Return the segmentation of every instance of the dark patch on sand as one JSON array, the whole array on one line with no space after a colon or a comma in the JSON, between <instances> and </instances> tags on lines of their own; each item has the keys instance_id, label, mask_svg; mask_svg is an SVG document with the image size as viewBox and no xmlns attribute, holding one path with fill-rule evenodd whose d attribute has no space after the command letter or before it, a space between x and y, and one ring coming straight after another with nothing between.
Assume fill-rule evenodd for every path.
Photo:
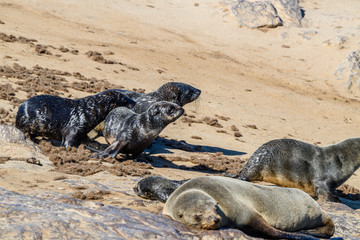
<instances>
[{"instance_id":1,"label":"dark patch on sand","mask_svg":"<svg viewBox=\"0 0 360 240\"><path fill-rule=\"evenodd\" d=\"M82 200L98 200L103 199L104 194L105 195L109 195L111 192L107 190L90 190L92 191L86 190L88 191L77 191L71 195L73 197Z\"/></svg>"},{"instance_id":2,"label":"dark patch on sand","mask_svg":"<svg viewBox=\"0 0 360 240\"><path fill-rule=\"evenodd\" d=\"M39 142L40 149L41 148L45 155L49 157L49 160L53 162L54 166L56 167L56 171L68 174L73 174L82 176L86 176L94 174L103 171L107 171L115 175L120 176L124 176L128 175L135 176L140 176L142 177L150 174L149 169L151 169L151 165L147 163L141 162L135 162L132 160L123 160L120 155L118 159L109 158L96 161L89 158L93 153L82 145L77 148L71 148L67 149L67 150L63 147L54 146L51 142L43 140Z\"/></svg>"},{"instance_id":3,"label":"dark patch on sand","mask_svg":"<svg viewBox=\"0 0 360 240\"><path fill-rule=\"evenodd\" d=\"M105 59L102 54L102 53L95 51L90 51L86 52L86 54L91 60L104 64L118 64L127 68L130 70L136 71L140 71L140 69L118 61Z\"/></svg>"}]
</instances>

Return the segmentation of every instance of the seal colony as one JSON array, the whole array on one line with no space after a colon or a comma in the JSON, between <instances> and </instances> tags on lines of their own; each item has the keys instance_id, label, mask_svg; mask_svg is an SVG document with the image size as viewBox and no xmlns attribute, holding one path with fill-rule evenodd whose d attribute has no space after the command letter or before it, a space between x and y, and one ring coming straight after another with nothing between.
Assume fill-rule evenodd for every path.
<instances>
[{"instance_id":1,"label":"seal colony","mask_svg":"<svg viewBox=\"0 0 360 240\"><path fill-rule=\"evenodd\" d=\"M169 102L161 101L153 104L143 113L139 114L125 107L120 107L115 109L110 112L105 121L104 136L107 142L110 146L100 153L93 155L93 157L106 157L111 156L114 158L119 152L132 155L132 157L135 157L144 151L143 150L150 146L153 141L167 125L179 118L184 113L184 109L176 104Z\"/></svg>"},{"instance_id":2,"label":"seal colony","mask_svg":"<svg viewBox=\"0 0 360 240\"><path fill-rule=\"evenodd\" d=\"M251 229L268 237L275 238L300 239L317 239L303 234L304 233L317 237L328 238L334 234L335 228L331 219L309 195L298 189L288 188L284 188L273 186L264 186L225 177L215 176L209 177L200 177L190 180L182 185L174 191L166 202L163 213L170 216L173 219L181 222L189 226L204 229L217 229L221 227L234 227L246 231ZM294 233L295 231L300 231L303 233Z\"/></svg>"},{"instance_id":3,"label":"seal colony","mask_svg":"<svg viewBox=\"0 0 360 240\"><path fill-rule=\"evenodd\" d=\"M29 134L32 140L38 136L48 137L48 138L61 141L61 145L67 147L78 146L83 140L87 139L87 133L97 126L100 122L104 120L110 111L119 106L131 107L135 106L135 102L120 92L115 90L106 90L94 95L82 98L73 99L69 99L51 95L40 95L31 98L22 103L17 113L16 120L16 127L25 133Z\"/></svg>"},{"instance_id":4,"label":"seal colony","mask_svg":"<svg viewBox=\"0 0 360 240\"><path fill-rule=\"evenodd\" d=\"M248 160L239 174L239 179L249 181L264 181L269 182L286 187L296 187L308 193L313 197L322 200L326 200L339 201L336 195L336 188L346 181L360 166L360 138L351 138L338 143L323 147L318 146L292 139L279 139L270 141L264 144L257 149Z\"/></svg>"}]
</instances>

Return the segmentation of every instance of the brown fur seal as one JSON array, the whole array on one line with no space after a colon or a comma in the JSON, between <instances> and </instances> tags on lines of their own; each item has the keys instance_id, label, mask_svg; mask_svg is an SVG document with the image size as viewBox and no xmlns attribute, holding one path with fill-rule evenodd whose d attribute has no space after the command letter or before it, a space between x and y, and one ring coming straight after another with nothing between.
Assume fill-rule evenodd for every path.
<instances>
[{"instance_id":1,"label":"brown fur seal","mask_svg":"<svg viewBox=\"0 0 360 240\"><path fill-rule=\"evenodd\" d=\"M222 227L231 227L238 228L244 231L252 230L252 233L260 233L264 236L274 238L301 239L315 239L302 233L311 234L312 236L329 238L333 235L335 228L331 219L309 195L298 189L290 188L283 188L275 186L264 186L244 181L218 176L212 176L210 177L201 177L192 179L182 185L171 194L164 207L163 213L178 221L193 227L207 229L216 229ZM301 233L295 233L295 231L301 231Z\"/></svg>"},{"instance_id":2,"label":"brown fur seal","mask_svg":"<svg viewBox=\"0 0 360 240\"><path fill-rule=\"evenodd\" d=\"M133 107L135 102L118 91L114 90L106 90L94 95L82 98L73 99L69 99L51 95L40 95L31 98L22 103L17 113L16 120L16 127L24 132L29 134L32 139L38 136L43 136L55 140L62 141L62 145L66 147L71 146L78 146L82 140L87 139L87 133L104 120L110 111L119 106Z\"/></svg>"},{"instance_id":3,"label":"brown fur seal","mask_svg":"<svg viewBox=\"0 0 360 240\"><path fill-rule=\"evenodd\" d=\"M188 180L171 180L161 176L149 176L139 181L135 187L134 188L135 193L140 197L154 200L158 200L162 202L166 202L166 201L172 192L173 192L180 186Z\"/></svg>"},{"instance_id":4,"label":"brown fur seal","mask_svg":"<svg viewBox=\"0 0 360 240\"><path fill-rule=\"evenodd\" d=\"M280 139L270 141L264 144L255 151L239 173L239 179L250 181L264 181L274 183L281 186L298 188L308 193L315 198L323 200L329 200L338 201L336 194L336 188L346 181L360 166L360 138L351 138L335 144L322 147L291 139Z\"/></svg>"},{"instance_id":5,"label":"brown fur seal","mask_svg":"<svg viewBox=\"0 0 360 240\"><path fill-rule=\"evenodd\" d=\"M187 104L196 100L201 95L201 90L184 83L178 82L168 82L159 87L156 91L144 94L134 92L126 90L121 90L124 94L135 101L137 103L133 109L136 113L141 113L147 110L153 103L161 101L165 101L174 103L182 107Z\"/></svg>"},{"instance_id":6,"label":"brown fur seal","mask_svg":"<svg viewBox=\"0 0 360 240\"><path fill-rule=\"evenodd\" d=\"M102 152L93 156L94 157L107 157L110 155L114 158L119 152L132 155L133 158L143 152L143 150L150 146L153 141L167 125L179 118L184 113L184 109L176 104L168 102L162 101L161 102L157 102L152 105L143 113L139 114L125 107L120 107L115 109L109 113L105 120L104 137L110 146Z\"/></svg>"}]
</instances>

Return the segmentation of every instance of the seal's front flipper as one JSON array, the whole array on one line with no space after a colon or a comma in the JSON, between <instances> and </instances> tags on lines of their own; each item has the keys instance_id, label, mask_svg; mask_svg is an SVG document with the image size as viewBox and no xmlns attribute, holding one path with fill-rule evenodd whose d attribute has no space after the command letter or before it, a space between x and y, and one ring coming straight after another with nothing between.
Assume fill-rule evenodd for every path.
<instances>
[{"instance_id":1,"label":"seal's front flipper","mask_svg":"<svg viewBox=\"0 0 360 240\"><path fill-rule=\"evenodd\" d=\"M283 239L289 239L308 240L318 240L320 239L311 236L299 233L291 232L285 232L277 229L273 227L269 224L259 215L258 215L252 219L249 223L249 227L250 226L252 230L255 230L255 232L272 238Z\"/></svg>"}]
</instances>

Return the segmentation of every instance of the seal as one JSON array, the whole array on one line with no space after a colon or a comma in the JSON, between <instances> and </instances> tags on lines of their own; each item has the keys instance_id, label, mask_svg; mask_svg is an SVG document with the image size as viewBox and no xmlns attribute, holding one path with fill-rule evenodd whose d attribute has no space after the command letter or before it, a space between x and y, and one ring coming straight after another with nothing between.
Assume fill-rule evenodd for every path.
<instances>
[{"instance_id":1,"label":"seal","mask_svg":"<svg viewBox=\"0 0 360 240\"><path fill-rule=\"evenodd\" d=\"M264 181L273 183L281 186L298 188L308 193L316 199L321 200L339 201L336 192L336 188L346 181L360 166L360 138L351 138L338 143L323 147L318 146L292 139L280 139L269 141L258 148L252 155L239 173L239 179L249 181Z\"/></svg>"},{"instance_id":2,"label":"seal","mask_svg":"<svg viewBox=\"0 0 360 240\"><path fill-rule=\"evenodd\" d=\"M119 106L124 106L132 108L135 104L135 102L120 92L115 90L106 90L94 95L82 98L73 99L69 99L51 95L40 95L31 98L22 103L17 113L16 120L16 127L25 133L29 134L31 139L33 139L38 136L46 137L55 140L61 141L61 144L66 147L77 146L85 139L87 139L87 133L104 120L110 111Z\"/></svg>"},{"instance_id":3,"label":"seal","mask_svg":"<svg viewBox=\"0 0 360 240\"><path fill-rule=\"evenodd\" d=\"M182 107L185 105L198 99L202 91L185 83L177 82L167 82L157 89L156 91L145 94L127 90L115 89L113 91L121 91L122 93L136 102L136 105L132 109L135 113L140 113L144 112L153 104L160 101L166 101L174 103ZM89 136L91 138L95 138L99 136L103 135L104 123L105 122L101 122L91 133Z\"/></svg>"},{"instance_id":4,"label":"seal","mask_svg":"<svg viewBox=\"0 0 360 240\"><path fill-rule=\"evenodd\" d=\"M274 238L301 239L316 239L311 236L328 238L333 235L335 228L331 218L320 207L313 198L301 190L293 188L283 188L275 186L264 186L240 180L217 176L206 176L192 179L182 185L171 194L164 207L163 213L170 216L174 220L179 221L189 226L204 229L214 229L226 227L232 227L240 229L251 234L260 234L267 237Z\"/></svg>"},{"instance_id":5,"label":"seal","mask_svg":"<svg viewBox=\"0 0 360 240\"><path fill-rule=\"evenodd\" d=\"M170 180L164 177L160 176L149 176L139 181L135 187L134 188L135 193L139 196L143 198L145 198L153 200L158 200L162 202L166 202L166 201L172 192L173 192L180 186L188 180Z\"/></svg>"},{"instance_id":6,"label":"seal","mask_svg":"<svg viewBox=\"0 0 360 240\"><path fill-rule=\"evenodd\" d=\"M126 90L121 90L124 94L135 101L137 103L133 109L137 113L141 113L147 110L153 103L161 101L166 101L174 103L182 107L185 105L198 99L202 91L190 85L184 83L178 82L167 82L158 88L156 91L145 94L138 93Z\"/></svg>"},{"instance_id":7,"label":"seal","mask_svg":"<svg viewBox=\"0 0 360 240\"><path fill-rule=\"evenodd\" d=\"M128 108L122 107L117 108L111 111L105 120L104 133L105 140L111 145L104 150L104 151L94 155L92 157L105 157L112 156L114 159L118 153L130 154L135 157L144 151L143 150L150 146L153 141L167 125L179 118L184 113L184 109L176 104L164 101L160 101L153 104L144 112L140 114L136 113Z\"/></svg>"}]
</instances>

